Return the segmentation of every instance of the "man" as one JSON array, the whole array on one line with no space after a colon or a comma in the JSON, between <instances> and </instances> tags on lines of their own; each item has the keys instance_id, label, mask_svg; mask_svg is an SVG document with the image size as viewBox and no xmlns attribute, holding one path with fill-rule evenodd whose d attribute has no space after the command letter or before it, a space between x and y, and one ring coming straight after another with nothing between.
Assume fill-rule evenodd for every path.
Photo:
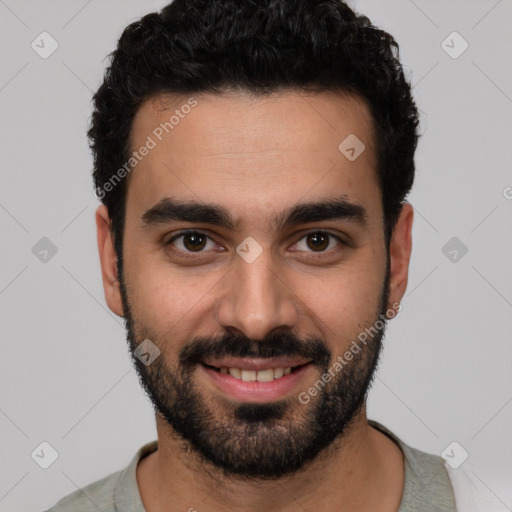
<instances>
[{"instance_id":1,"label":"man","mask_svg":"<svg viewBox=\"0 0 512 512\"><path fill-rule=\"evenodd\" d=\"M379 360L386 322L397 314L407 285L413 211L405 199L413 184L418 114L400 64L395 40L339 0L215 0L176 0L158 13L149 14L125 29L97 94L89 135L94 155L95 190L102 203L96 214L98 242L106 301L112 311L125 318L130 349L142 384L155 406L158 440L143 446L126 468L62 499L51 511L283 511L460 511L453 481L441 458L409 447L381 424L366 418L366 396Z\"/></svg>"}]
</instances>

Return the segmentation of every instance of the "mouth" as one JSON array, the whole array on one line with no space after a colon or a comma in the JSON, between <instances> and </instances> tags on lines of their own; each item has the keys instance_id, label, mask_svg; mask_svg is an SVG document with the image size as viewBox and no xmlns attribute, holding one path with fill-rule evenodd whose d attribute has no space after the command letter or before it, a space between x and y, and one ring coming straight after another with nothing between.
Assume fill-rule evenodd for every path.
<instances>
[{"instance_id":1,"label":"mouth","mask_svg":"<svg viewBox=\"0 0 512 512\"><path fill-rule=\"evenodd\" d=\"M249 359L232 358L215 361L202 362L200 366L205 375L217 390L233 399L242 402L268 402L283 398L290 394L292 390L296 388L313 365L312 361L285 359Z\"/></svg>"},{"instance_id":2,"label":"mouth","mask_svg":"<svg viewBox=\"0 0 512 512\"><path fill-rule=\"evenodd\" d=\"M229 375L234 378L246 382L251 382L255 381L262 382L270 382L274 380L283 378L285 376L299 369L307 363L296 366L292 366L272 368L268 368L260 370L250 370L237 367L228 367L226 366L218 367L202 363L205 368L209 368L224 375Z\"/></svg>"}]
</instances>

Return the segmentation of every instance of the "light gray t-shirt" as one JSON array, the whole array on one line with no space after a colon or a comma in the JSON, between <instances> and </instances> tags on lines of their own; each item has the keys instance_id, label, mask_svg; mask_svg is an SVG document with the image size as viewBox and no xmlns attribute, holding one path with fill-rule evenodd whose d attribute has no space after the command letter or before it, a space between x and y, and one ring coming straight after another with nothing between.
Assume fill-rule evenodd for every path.
<instances>
[{"instance_id":1,"label":"light gray t-shirt","mask_svg":"<svg viewBox=\"0 0 512 512\"><path fill-rule=\"evenodd\" d=\"M405 444L381 424L369 419L369 424L391 438L401 449L404 455L404 467L405 479L402 499L397 512L456 512L454 494L450 480L441 457L420 451ZM136 478L136 468L139 461L146 456L157 450L158 442L153 441L141 447L127 467L68 495L62 499L53 507L45 512L115 512L146 512L141 499Z\"/></svg>"}]
</instances>

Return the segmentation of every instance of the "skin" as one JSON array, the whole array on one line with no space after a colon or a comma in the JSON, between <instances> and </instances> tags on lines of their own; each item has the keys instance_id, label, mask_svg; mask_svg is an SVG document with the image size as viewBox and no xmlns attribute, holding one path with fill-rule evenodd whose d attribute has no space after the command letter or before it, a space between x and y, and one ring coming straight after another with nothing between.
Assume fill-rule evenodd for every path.
<instances>
[{"instance_id":1,"label":"skin","mask_svg":"<svg viewBox=\"0 0 512 512\"><path fill-rule=\"evenodd\" d=\"M257 340L279 326L292 329L302 336L313 334L323 339L335 357L344 353L361 329L374 323L385 273L386 257L381 196L375 169L374 135L371 116L365 104L357 97L288 91L260 98L241 92L194 95L199 104L129 174L125 231L123 243L124 277L134 317L168 340L161 355L174 364L185 341L195 336L219 335L229 329ZM274 481L247 481L226 477L181 448L183 442L157 413L158 450L139 462L136 478L144 505L149 512L184 510L296 511L298 503L306 510L398 511L404 480L402 451L386 436L369 426L364 407L357 415L341 443L337 441L301 471ZM201 200L223 206L240 222L234 232L216 226L175 222L144 229L140 217L165 196L183 200ZM328 199L341 194L368 210L367 227L345 220L315 222L277 232L269 219L296 203ZM406 291L411 250L412 206L405 202L390 243L390 293L387 307L399 302ZM96 212L97 234L106 302L115 315L124 316L117 275L116 256L109 229L109 215L103 204ZM132 131L132 148L140 148L150 133L189 98L158 95L146 101L137 112ZM186 227L202 230L226 251L216 253L211 242L203 256L193 260L182 258L162 243ZM316 228L350 238L347 248L333 240L324 255L313 252L307 245L304 236ZM198 372L195 376L197 387L216 406L220 419L227 409L226 399ZM340 153L337 146L352 132L366 144L366 150L352 163ZM263 253L249 265L234 250L249 235L263 247ZM318 370L311 366L304 375L300 391L308 389L319 377ZM289 413L299 418L307 406L297 403ZM175 249L185 249L179 241ZM308 261L311 254L321 257Z\"/></svg>"}]
</instances>

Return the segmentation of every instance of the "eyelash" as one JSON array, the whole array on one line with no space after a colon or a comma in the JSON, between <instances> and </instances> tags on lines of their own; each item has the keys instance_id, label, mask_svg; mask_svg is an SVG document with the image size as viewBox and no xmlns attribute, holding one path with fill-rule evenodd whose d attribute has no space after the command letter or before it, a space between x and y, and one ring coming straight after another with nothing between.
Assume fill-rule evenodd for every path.
<instances>
[{"instance_id":1,"label":"eyelash","mask_svg":"<svg viewBox=\"0 0 512 512\"><path fill-rule=\"evenodd\" d=\"M186 230L178 233L168 240L165 245L171 246L174 241L187 235L196 234L203 236L212 241L214 240L204 232L197 230ZM320 230L313 230L303 235L294 245L297 245L299 241L313 234L317 234L326 235L338 241L340 245L347 246L347 244L338 236L328 231ZM198 258L206 252L204 251L185 251L173 248L171 249L185 258ZM305 251L313 255L307 256L307 258L314 259L321 257L326 254L332 254L330 253L336 249L329 249L329 250L314 252L316 251Z\"/></svg>"}]
</instances>

